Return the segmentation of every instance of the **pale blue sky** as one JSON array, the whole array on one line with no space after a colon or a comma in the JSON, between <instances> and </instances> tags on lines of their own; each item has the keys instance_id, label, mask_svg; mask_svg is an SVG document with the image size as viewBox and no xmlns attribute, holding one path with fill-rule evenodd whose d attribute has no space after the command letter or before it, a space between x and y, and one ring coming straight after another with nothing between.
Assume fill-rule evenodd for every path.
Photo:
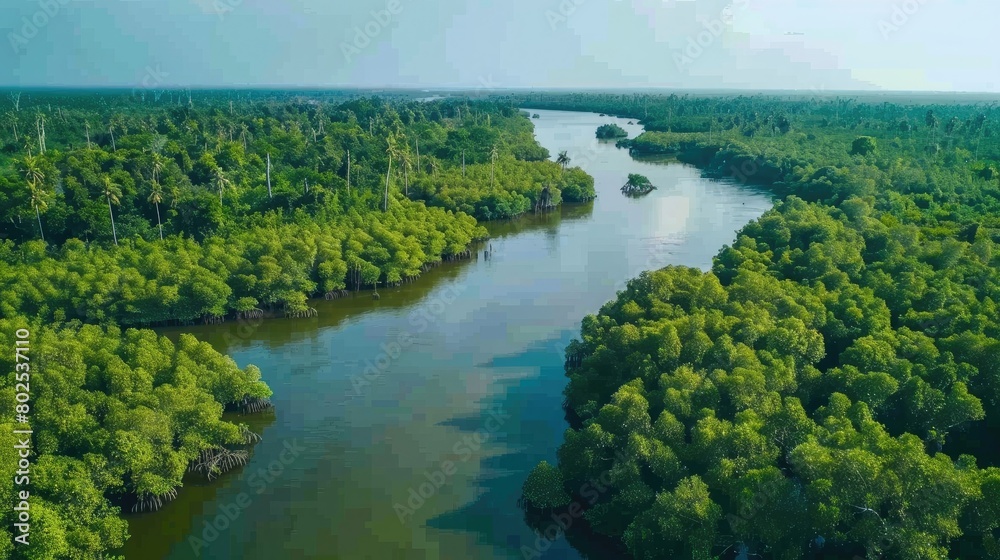
<instances>
[{"instance_id":1,"label":"pale blue sky","mask_svg":"<svg viewBox=\"0 0 1000 560\"><path fill-rule=\"evenodd\" d=\"M510 88L539 87L648 87L835 90L842 89L878 89L1000 92L1000 51L995 22L1000 21L1000 3L995 0L435 0L394 0L398 9L379 23L371 11L387 9L385 0L0 0L0 27L5 37L0 49L0 85L60 85L148 87L195 86L454 87Z\"/></svg>"}]
</instances>

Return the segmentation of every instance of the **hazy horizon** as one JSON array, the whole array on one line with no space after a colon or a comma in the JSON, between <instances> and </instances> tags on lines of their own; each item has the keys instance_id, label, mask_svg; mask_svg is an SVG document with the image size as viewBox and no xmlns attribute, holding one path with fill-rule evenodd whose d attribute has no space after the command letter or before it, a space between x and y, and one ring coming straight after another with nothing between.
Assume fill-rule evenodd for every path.
<instances>
[{"instance_id":1,"label":"hazy horizon","mask_svg":"<svg viewBox=\"0 0 1000 560\"><path fill-rule=\"evenodd\" d=\"M158 4L117 0L34 0L0 7L0 25L8 44L0 46L0 64L10 69L0 77L1 87L264 89L401 89L514 91L526 89L859 92L939 92L1000 93L1000 57L982 44L1000 14L1000 4L969 0L960 7L930 0L870 0L863 3L824 0L515 0L502 4L456 0L370 0L334 5L317 0L169 0Z\"/></svg>"}]
</instances>

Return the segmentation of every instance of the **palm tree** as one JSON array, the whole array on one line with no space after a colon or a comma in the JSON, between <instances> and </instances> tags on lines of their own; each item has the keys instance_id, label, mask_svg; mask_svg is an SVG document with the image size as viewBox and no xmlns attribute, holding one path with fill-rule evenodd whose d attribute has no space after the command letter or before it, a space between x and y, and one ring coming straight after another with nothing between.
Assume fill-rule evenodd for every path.
<instances>
[{"instance_id":1,"label":"palm tree","mask_svg":"<svg viewBox=\"0 0 1000 560\"><path fill-rule=\"evenodd\" d=\"M495 164L499 156L498 149L496 143L492 147L490 154L491 164L491 190L494 186L495 172Z\"/></svg>"},{"instance_id":2,"label":"palm tree","mask_svg":"<svg viewBox=\"0 0 1000 560\"><path fill-rule=\"evenodd\" d=\"M156 209L160 240L163 241L163 235L161 219L159 209L159 205L163 200L163 193L162 188L155 179L154 179L150 195L147 200L154 204Z\"/></svg>"},{"instance_id":3,"label":"palm tree","mask_svg":"<svg viewBox=\"0 0 1000 560\"><path fill-rule=\"evenodd\" d=\"M387 146L388 162L386 180L384 195L384 206L383 211L387 213L388 193L390 176L391 172L393 155L398 152L395 139L391 134L387 139Z\"/></svg>"},{"instance_id":4,"label":"palm tree","mask_svg":"<svg viewBox=\"0 0 1000 560\"><path fill-rule=\"evenodd\" d=\"M40 157L30 155L23 158L21 162L21 171L28 183L41 184L45 178L45 174L41 167Z\"/></svg>"},{"instance_id":5,"label":"palm tree","mask_svg":"<svg viewBox=\"0 0 1000 560\"><path fill-rule=\"evenodd\" d=\"M40 218L40 211L48 207L45 198L44 183L45 175L41 167L40 162L38 157L27 156L21 162L21 172L24 176L30 193L30 201L35 211L39 227L40 237L44 242L44 235L42 225Z\"/></svg>"},{"instance_id":6,"label":"palm tree","mask_svg":"<svg viewBox=\"0 0 1000 560\"><path fill-rule=\"evenodd\" d=\"M46 150L46 145L45 140L46 138L44 125L45 121L44 115L40 112L36 115L36 127L38 135L40 154L44 154Z\"/></svg>"},{"instance_id":7,"label":"palm tree","mask_svg":"<svg viewBox=\"0 0 1000 560\"><path fill-rule=\"evenodd\" d=\"M250 136L251 136L249 130L248 126L244 123L240 125L240 138L242 141L244 148L245 153L248 147L247 143Z\"/></svg>"},{"instance_id":8,"label":"palm tree","mask_svg":"<svg viewBox=\"0 0 1000 560\"><path fill-rule=\"evenodd\" d=\"M558 155L556 162L562 166L564 170L566 169L571 160L568 156L567 151L561 151Z\"/></svg>"},{"instance_id":9,"label":"palm tree","mask_svg":"<svg viewBox=\"0 0 1000 560\"><path fill-rule=\"evenodd\" d=\"M18 121L17 114L14 112L7 112L6 117L8 122L11 126L13 130L15 143L19 142L19 137L17 125Z\"/></svg>"},{"instance_id":10,"label":"palm tree","mask_svg":"<svg viewBox=\"0 0 1000 560\"><path fill-rule=\"evenodd\" d=\"M397 159L399 159L403 174L404 188L404 193L407 198L408 196L408 173L412 166L412 159L408 149L408 144L404 144L404 147L397 152Z\"/></svg>"},{"instance_id":11,"label":"palm tree","mask_svg":"<svg viewBox=\"0 0 1000 560\"><path fill-rule=\"evenodd\" d=\"M39 228L40 237L43 242L45 241L44 234L40 217L40 211L47 208L47 204L45 200L45 194L43 189L40 185L30 182L29 181L28 186L30 194L30 201L36 213L36 217Z\"/></svg>"},{"instance_id":12,"label":"palm tree","mask_svg":"<svg viewBox=\"0 0 1000 560\"><path fill-rule=\"evenodd\" d=\"M112 204L118 204L120 201L121 192L120 185L116 184L108 174L103 177L103 193L106 197L108 202L114 241L117 247L118 244L115 225L113 215Z\"/></svg>"},{"instance_id":13,"label":"palm tree","mask_svg":"<svg viewBox=\"0 0 1000 560\"><path fill-rule=\"evenodd\" d=\"M931 129L932 133L932 143L936 142L936 130L938 126L939 121L937 117L932 110L928 110L925 116L925 121L927 126Z\"/></svg>"},{"instance_id":14,"label":"palm tree","mask_svg":"<svg viewBox=\"0 0 1000 560\"><path fill-rule=\"evenodd\" d=\"M223 201L223 192L232 188L232 183L225 175L221 167L215 166L213 181L219 191L220 199L220 205Z\"/></svg>"}]
</instances>

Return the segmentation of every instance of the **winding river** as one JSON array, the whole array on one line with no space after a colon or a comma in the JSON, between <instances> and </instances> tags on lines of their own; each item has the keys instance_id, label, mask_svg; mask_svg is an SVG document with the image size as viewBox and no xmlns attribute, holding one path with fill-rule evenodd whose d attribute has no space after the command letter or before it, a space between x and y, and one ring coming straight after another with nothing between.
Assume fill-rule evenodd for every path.
<instances>
[{"instance_id":1,"label":"winding river","mask_svg":"<svg viewBox=\"0 0 1000 560\"><path fill-rule=\"evenodd\" d=\"M579 331L581 319L599 308L640 271L676 263L706 269L722 245L732 242L737 230L772 206L769 195L730 183L701 178L697 169L676 163L640 162L593 135L598 125L615 122L635 136L642 126L595 114L537 110L536 137L554 155L563 150L596 180L597 201L509 223L490 224L492 257L437 267L416 283L383 292L379 302L363 297L317 302L318 318L185 328L241 364L256 363L274 391L275 413L251 421L262 437L246 467L208 484L187 483L178 498L155 513L128 517L132 536L125 550L126 559L399 559L522 558L521 546L534 547L536 538L516 505L522 481L540 459L552 462L566 426L562 410L563 348ZM644 198L628 199L618 192L629 172L645 174L659 188ZM557 540L541 555L548 560L581 558L564 540Z\"/></svg>"}]
</instances>

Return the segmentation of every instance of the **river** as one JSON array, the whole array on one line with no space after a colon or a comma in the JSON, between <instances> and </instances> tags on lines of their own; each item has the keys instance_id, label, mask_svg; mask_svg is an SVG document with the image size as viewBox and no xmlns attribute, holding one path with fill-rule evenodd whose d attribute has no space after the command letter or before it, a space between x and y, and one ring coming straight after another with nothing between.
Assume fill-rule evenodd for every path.
<instances>
[{"instance_id":1,"label":"river","mask_svg":"<svg viewBox=\"0 0 1000 560\"><path fill-rule=\"evenodd\" d=\"M522 558L521 546L535 547L535 537L517 506L521 482L540 459L552 462L567 425L561 407L564 386L563 351L587 314L594 313L640 271L675 264L708 269L721 246L734 240L737 230L772 206L770 195L731 183L702 179L697 169L677 163L640 162L594 135L599 124L618 123L634 137L642 127L598 114L534 110L537 140L555 156L561 150L596 179L597 201L508 223L490 224L493 257L438 266L416 283L383 291L379 302L366 296L316 303L318 318L267 320L255 326L234 324L184 328L244 365L257 364L274 392L275 413L248 419L263 436L246 467L210 483L187 483L176 499L155 513L128 516L132 536L125 550L126 559L397 559ZM618 192L628 173L642 173L660 188L643 198L629 199ZM551 560L581 558L564 540L555 540L542 556Z\"/></svg>"}]
</instances>

